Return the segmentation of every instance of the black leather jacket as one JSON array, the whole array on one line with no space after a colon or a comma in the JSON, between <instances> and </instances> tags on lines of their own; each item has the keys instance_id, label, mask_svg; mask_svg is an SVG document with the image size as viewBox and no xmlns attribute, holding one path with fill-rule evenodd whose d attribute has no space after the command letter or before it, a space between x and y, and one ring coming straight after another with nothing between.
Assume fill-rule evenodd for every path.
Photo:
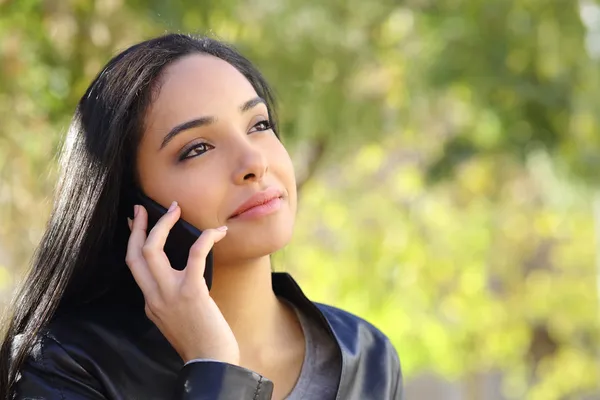
<instances>
[{"instance_id":1,"label":"black leather jacket","mask_svg":"<svg viewBox=\"0 0 600 400\"><path fill-rule=\"evenodd\" d=\"M53 321L37 343L22 370L16 388L16 399L74 399L115 399L124 400L179 399L262 400L271 399L273 384L268 379L241 367L219 362L195 362L184 366L181 359L154 325L136 308L105 306L70 313ZM398 356L388 339L378 330L366 321L339 309L309 301L288 273L273 273L273 289L277 295L286 299L326 328L339 345L342 368L337 399L381 400L402 398L402 379Z\"/></svg>"}]
</instances>

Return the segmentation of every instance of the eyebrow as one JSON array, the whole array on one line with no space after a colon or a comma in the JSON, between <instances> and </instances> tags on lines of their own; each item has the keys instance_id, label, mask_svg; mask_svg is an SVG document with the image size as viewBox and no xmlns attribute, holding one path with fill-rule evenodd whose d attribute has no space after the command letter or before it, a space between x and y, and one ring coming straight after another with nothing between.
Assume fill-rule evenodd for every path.
<instances>
[{"instance_id":1,"label":"eyebrow","mask_svg":"<svg viewBox=\"0 0 600 400\"><path fill-rule=\"evenodd\" d=\"M205 126L212 124L217 121L217 118L213 116L205 116L185 122L176 126L170 130L164 137L159 150L161 150L178 134L184 131L194 128ZM242 104L239 108L240 112L243 113L255 107L256 105L261 104L267 105L266 101L260 97L256 97L249 100Z\"/></svg>"}]
</instances>

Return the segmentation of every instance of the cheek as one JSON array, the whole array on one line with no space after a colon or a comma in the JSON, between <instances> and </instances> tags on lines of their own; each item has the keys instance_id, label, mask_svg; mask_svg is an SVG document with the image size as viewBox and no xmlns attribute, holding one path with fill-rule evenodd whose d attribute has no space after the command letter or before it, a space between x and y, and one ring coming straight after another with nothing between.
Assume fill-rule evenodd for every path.
<instances>
[{"instance_id":1,"label":"cheek","mask_svg":"<svg viewBox=\"0 0 600 400\"><path fill-rule=\"evenodd\" d=\"M288 152L282 144L280 143L273 150L274 160L274 164L277 165L277 169L276 174L288 192L291 201L295 204L296 198L296 180L294 167Z\"/></svg>"},{"instance_id":2,"label":"cheek","mask_svg":"<svg viewBox=\"0 0 600 400\"><path fill-rule=\"evenodd\" d=\"M182 218L200 229L214 228L220 226L219 215L219 205L223 204L225 186L226 176L222 176L223 168L213 168L209 166L199 166L198 160L189 160L186 164L175 167L164 163L148 163L141 178L144 191L152 198L167 208L173 200L177 201L182 211Z\"/></svg>"},{"instance_id":3,"label":"cheek","mask_svg":"<svg viewBox=\"0 0 600 400\"><path fill-rule=\"evenodd\" d=\"M180 204L182 211L182 218L202 230L210 228L215 228L222 225L220 207L224 204L224 200L226 187L226 177L222 173L222 169L208 172L204 171L200 173L191 169L189 173L185 173L174 179L172 186L172 191Z\"/></svg>"},{"instance_id":4,"label":"cheek","mask_svg":"<svg viewBox=\"0 0 600 400\"><path fill-rule=\"evenodd\" d=\"M293 164L289 154L286 149L280 141L276 140L270 147L268 153L271 158L270 163L272 168L278 172L280 179L284 179L286 184L289 183L294 183L295 187L295 174Z\"/></svg>"}]
</instances>

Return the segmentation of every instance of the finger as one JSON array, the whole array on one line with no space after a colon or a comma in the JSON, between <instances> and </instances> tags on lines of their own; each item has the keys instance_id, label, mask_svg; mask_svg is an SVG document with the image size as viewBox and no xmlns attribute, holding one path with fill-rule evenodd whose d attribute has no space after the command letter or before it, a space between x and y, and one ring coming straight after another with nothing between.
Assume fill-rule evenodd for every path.
<instances>
[{"instance_id":1,"label":"finger","mask_svg":"<svg viewBox=\"0 0 600 400\"><path fill-rule=\"evenodd\" d=\"M137 215L132 222L131 233L129 238L125 261L129 268L136 282L146 297L156 290L157 285L156 281L150 272L142 253L142 248L145 242L146 237L145 228L147 223L144 209L144 215L138 215L142 213L139 206L137 208Z\"/></svg>"},{"instance_id":2,"label":"finger","mask_svg":"<svg viewBox=\"0 0 600 400\"><path fill-rule=\"evenodd\" d=\"M206 259L214 244L224 238L227 232L227 227L226 226L215 229L204 230L201 235L190 249L188 260L185 270L186 280L192 284L196 284L202 281L206 264Z\"/></svg>"},{"instance_id":3,"label":"finger","mask_svg":"<svg viewBox=\"0 0 600 400\"><path fill-rule=\"evenodd\" d=\"M178 206L176 202L173 202L167 213L164 214L150 231L143 247L142 251L151 272L160 286L168 285L174 278L174 272L164 251L164 247L168 236L172 228L179 219L181 210Z\"/></svg>"}]
</instances>

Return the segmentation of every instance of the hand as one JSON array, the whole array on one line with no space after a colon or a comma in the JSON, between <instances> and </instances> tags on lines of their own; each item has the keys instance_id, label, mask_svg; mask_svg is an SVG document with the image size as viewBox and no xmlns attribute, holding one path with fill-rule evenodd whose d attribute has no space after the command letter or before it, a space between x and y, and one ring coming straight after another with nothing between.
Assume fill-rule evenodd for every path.
<instances>
[{"instance_id":1,"label":"hand","mask_svg":"<svg viewBox=\"0 0 600 400\"><path fill-rule=\"evenodd\" d=\"M147 212L142 205L135 205L133 221L128 221L131 229L126 258L126 262L145 298L145 311L147 316L159 329L185 362L197 358L207 358L238 365L239 361L239 347L234 335L218 307L210 296L204 277L205 261L212 246L226 235L226 227L205 230L191 248L186 269L179 271L172 268L163 249L169 232L180 216L180 209L175 201L167 213L163 215L146 237L147 223Z\"/></svg>"}]
</instances>

